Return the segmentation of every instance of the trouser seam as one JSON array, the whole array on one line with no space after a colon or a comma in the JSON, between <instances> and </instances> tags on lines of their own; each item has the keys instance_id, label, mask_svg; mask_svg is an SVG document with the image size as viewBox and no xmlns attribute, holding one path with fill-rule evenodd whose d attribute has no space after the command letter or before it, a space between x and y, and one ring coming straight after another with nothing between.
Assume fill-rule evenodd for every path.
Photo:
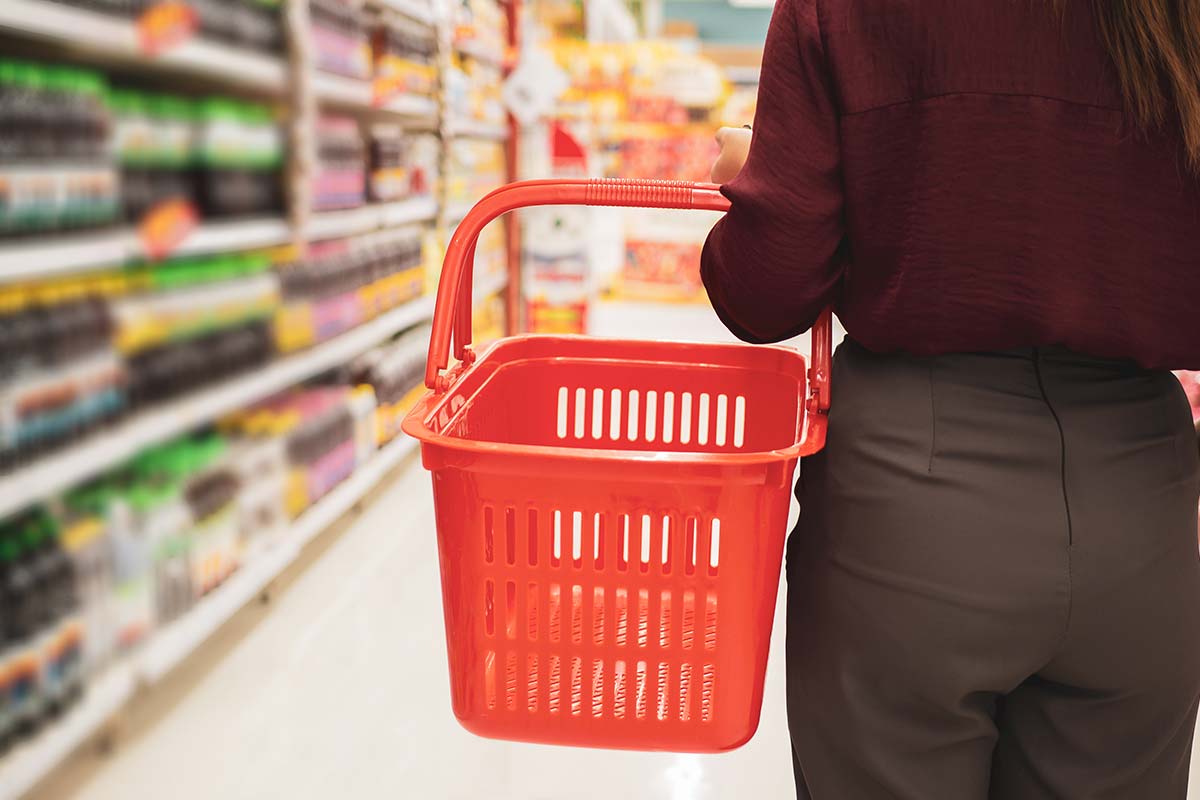
<instances>
[{"instance_id":1,"label":"trouser seam","mask_svg":"<svg viewBox=\"0 0 1200 800\"><path fill-rule=\"evenodd\" d=\"M1065 641L1069 630L1073 609L1072 561L1073 541L1073 523L1067 481L1067 458L1065 433L1061 419L1047 393L1042 371L1040 348L1034 348L1034 369L1040 394L1055 424L1059 435L1060 451L1060 482L1067 529L1067 603L1066 618L1061 639Z\"/></svg>"}]
</instances>

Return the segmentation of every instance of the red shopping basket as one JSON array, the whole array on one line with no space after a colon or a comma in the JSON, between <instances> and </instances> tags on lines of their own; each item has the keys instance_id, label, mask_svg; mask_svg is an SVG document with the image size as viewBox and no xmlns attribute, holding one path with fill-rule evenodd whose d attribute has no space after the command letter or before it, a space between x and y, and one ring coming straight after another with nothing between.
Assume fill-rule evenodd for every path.
<instances>
[{"instance_id":1,"label":"red shopping basket","mask_svg":"<svg viewBox=\"0 0 1200 800\"><path fill-rule=\"evenodd\" d=\"M439 286L426 374L427 393L404 421L404 430L421 441L423 460L433 477L453 709L464 727L480 735L521 741L628 749L712 752L735 748L750 739L757 726L796 458L823 447L829 398L830 319L825 313L814 329L812 371L798 352L782 347L666 342L529 334L501 339L477 358L471 349L471 275L476 238L487 223L506 211L529 205L572 204L724 210L729 206L716 186L653 181L573 180L520 182L492 192L462 220L448 248ZM452 322L459 364L447 371Z\"/></svg>"}]
</instances>

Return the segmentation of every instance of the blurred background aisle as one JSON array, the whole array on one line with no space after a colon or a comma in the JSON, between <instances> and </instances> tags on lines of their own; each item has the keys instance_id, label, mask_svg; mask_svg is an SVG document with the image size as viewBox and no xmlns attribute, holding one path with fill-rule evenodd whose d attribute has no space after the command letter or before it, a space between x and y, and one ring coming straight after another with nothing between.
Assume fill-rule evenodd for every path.
<instances>
[{"instance_id":1,"label":"blurred background aisle","mask_svg":"<svg viewBox=\"0 0 1200 800\"><path fill-rule=\"evenodd\" d=\"M760 734L746 748L720 758L556 750L483 741L463 733L450 713L430 489L399 422L423 391L426 348L443 253L465 213L485 194L512 179L598 177L706 180L717 127L753 121L762 44L773 0L0 0L0 800L312 797L664 798L789 797L791 782L777 631ZM474 262L472 337L478 346L520 332L730 341L703 296L697 265L714 213L581 208L527 209L485 229ZM1180 375L1200 418L1200 378Z\"/></svg>"}]
</instances>

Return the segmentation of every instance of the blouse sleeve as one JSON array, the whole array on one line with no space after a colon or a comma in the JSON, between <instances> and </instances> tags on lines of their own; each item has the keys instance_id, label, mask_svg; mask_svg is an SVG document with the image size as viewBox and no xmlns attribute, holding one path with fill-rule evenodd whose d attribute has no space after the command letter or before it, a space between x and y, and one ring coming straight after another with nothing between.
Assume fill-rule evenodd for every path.
<instances>
[{"instance_id":1,"label":"blouse sleeve","mask_svg":"<svg viewBox=\"0 0 1200 800\"><path fill-rule=\"evenodd\" d=\"M778 0L765 43L753 137L746 164L738 176L721 190L731 201L731 210L710 232L702 256L701 275L713 308L727 327L742 340L757 343L781 341L811 328L822 309L834 302L846 258L837 110L817 17L816 0Z\"/></svg>"}]
</instances>

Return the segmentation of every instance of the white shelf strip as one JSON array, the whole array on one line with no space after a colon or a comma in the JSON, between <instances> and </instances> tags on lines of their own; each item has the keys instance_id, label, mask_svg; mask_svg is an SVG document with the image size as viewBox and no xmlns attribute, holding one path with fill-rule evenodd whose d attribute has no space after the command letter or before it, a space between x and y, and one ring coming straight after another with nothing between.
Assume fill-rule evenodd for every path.
<instances>
[{"instance_id":1,"label":"white shelf strip","mask_svg":"<svg viewBox=\"0 0 1200 800\"><path fill-rule=\"evenodd\" d=\"M16 747L12 752L0 758L0 800L13 800L25 794L99 730L133 696L136 686L136 678L132 663L122 662L110 667L88 686L84 698L62 718L54 721L37 737Z\"/></svg>"},{"instance_id":2,"label":"white shelf strip","mask_svg":"<svg viewBox=\"0 0 1200 800\"><path fill-rule=\"evenodd\" d=\"M317 99L329 103L352 106L369 107L373 100L372 86L369 81L317 70L312 77L313 90Z\"/></svg>"},{"instance_id":3,"label":"white shelf strip","mask_svg":"<svg viewBox=\"0 0 1200 800\"><path fill-rule=\"evenodd\" d=\"M416 95L405 94L397 96L378 106L376 110L413 118L432 118L436 116L438 108L437 103L433 98Z\"/></svg>"},{"instance_id":4,"label":"white shelf strip","mask_svg":"<svg viewBox=\"0 0 1200 800\"><path fill-rule=\"evenodd\" d=\"M371 491L418 446L416 441L402 435L382 447L375 456L294 521L278 545L258 555L182 617L151 637L143 648L109 668L88 686L83 700L63 718L51 724L42 734L0 759L0 800L11 800L29 791L100 729L134 694L140 681L153 685L169 673L300 557L305 546L344 515L357 502Z\"/></svg>"},{"instance_id":5,"label":"white shelf strip","mask_svg":"<svg viewBox=\"0 0 1200 800\"><path fill-rule=\"evenodd\" d=\"M282 218L265 217L225 222L206 223L199 226L175 249L171 252L170 257L180 257L202 254L231 252L278 246L289 242L291 238L291 229L287 221ZM132 232L127 235L126 256L132 260L145 259L146 254L140 238Z\"/></svg>"},{"instance_id":6,"label":"white shelf strip","mask_svg":"<svg viewBox=\"0 0 1200 800\"><path fill-rule=\"evenodd\" d=\"M449 136L460 138L475 138L499 141L506 141L509 136L509 130L506 125L464 118L460 118L451 121L447 127Z\"/></svg>"},{"instance_id":7,"label":"white shelf strip","mask_svg":"<svg viewBox=\"0 0 1200 800\"><path fill-rule=\"evenodd\" d=\"M54 42L102 59L216 78L231 84L272 93L280 93L285 85L286 68L283 59L200 39L193 39L179 44L156 56L149 56L141 50L136 29L131 21L46 0L3 0L0 4L0 28L23 36Z\"/></svg>"},{"instance_id":8,"label":"white shelf strip","mask_svg":"<svg viewBox=\"0 0 1200 800\"><path fill-rule=\"evenodd\" d=\"M307 238L312 241L350 236L375 230L431 220L436 216L437 208L436 201L431 198L419 198L397 202L366 205L359 208L314 213L308 224Z\"/></svg>"},{"instance_id":9,"label":"white shelf strip","mask_svg":"<svg viewBox=\"0 0 1200 800\"><path fill-rule=\"evenodd\" d=\"M434 198L429 197L383 204L379 205L379 228L389 228L409 224L432 221L437 215L437 203Z\"/></svg>"},{"instance_id":10,"label":"white shelf strip","mask_svg":"<svg viewBox=\"0 0 1200 800\"><path fill-rule=\"evenodd\" d=\"M140 238L132 229L123 229L84 233L51 233L27 240L0 243L0 282L36 279L107 267L119 267L127 261L145 259L146 254ZM226 222L205 223L199 226L171 253L172 257L245 250L282 245L291 239L291 229L283 218L266 217Z\"/></svg>"},{"instance_id":11,"label":"white shelf strip","mask_svg":"<svg viewBox=\"0 0 1200 800\"><path fill-rule=\"evenodd\" d=\"M300 353L280 358L260 368L139 413L112 427L55 453L0 479L0 518L71 487L125 461L146 447L187 432L218 417L276 393L354 358L388 337L431 316L433 297L423 297L390 311L355 329Z\"/></svg>"},{"instance_id":12,"label":"white shelf strip","mask_svg":"<svg viewBox=\"0 0 1200 800\"><path fill-rule=\"evenodd\" d=\"M15 281L49 277L53 275L105 267L119 267L124 263L128 250L128 241L132 235L125 232L109 230L100 232L48 234L25 240L0 242L0 281ZM4 1L0 0L0 10Z\"/></svg>"},{"instance_id":13,"label":"white shelf strip","mask_svg":"<svg viewBox=\"0 0 1200 800\"><path fill-rule=\"evenodd\" d=\"M432 98L418 95L398 94L380 105L375 105L372 85L370 81L318 71L313 74L313 88L316 98L327 105L374 113L388 113L408 118L435 118L438 110L437 102Z\"/></svg>"}]
</instances>

